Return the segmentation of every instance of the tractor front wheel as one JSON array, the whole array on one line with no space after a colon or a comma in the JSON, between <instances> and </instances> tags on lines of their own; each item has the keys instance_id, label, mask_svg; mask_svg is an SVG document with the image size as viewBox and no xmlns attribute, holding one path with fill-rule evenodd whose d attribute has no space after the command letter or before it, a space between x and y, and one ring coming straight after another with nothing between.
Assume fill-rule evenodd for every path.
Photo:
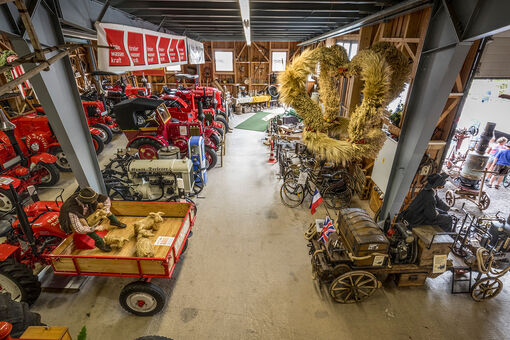
<instances>
[{"instance_id":1,"label":"tractor front wheel","mask_svg":"<svg viewBox=\"0 0 510 340\"><path fill-rule=\"evenodd\" d=\"M102 152L104 148L104 144L102 140L99 135L96 135L92 134L91 137L92 137L93 145L97 155L98 155Z\"/></svg>"},{"instance_id":2,"label":"tractor front wheel","mask_svg":"<svg viewBox=\"0 0 510 340\"><path fill-rule=\"evenodd\" d=\"M215 166L217 162L217 155L215 151L212 147L208 146L205 146L205 154L207 170L210 170L215 167Z\"/></svg>"},{"instance_id":3,"label":"tractor front wheel","mask_svg":"<svg viewBox=\"0 0 510 340\"><path fill-rule=\"evenodd\" d=\"M60 146L54 146L56 147L51 147L48 152L58 158L55 164L60 171L67 172L71 172L72 170L68 161L65 155L65 154Z\"/></svg>"},{"instance_id":4,"label":"tractor front wheel","mask_svg":"<svg viewBox=\"0 0 510 340\"><path fill-rule=\"evenodd\" d=\"M229 126L227 122L224 117L220 116L215 116L214 119L217 122L221 124L225 133L229 132Z\"/></svg>"},{"instance_id":5,"label":"tractor front wheel","mask_svg":"<svg viewBox=\"0 0 510 340\"><path fill-rule=\"evenodd\" d=\"M10 293L12 299L19 302L21 301L30 304L35 303L41 292L41 285L38 279L28 267L12 258L9 258L4 261L0 262L0 293Z\"/></svg>"},{"instance_id":6,"label":"tractor front wheel","mask_svg":"<svg viewBox=\"0 0 510 340\"><path fill-rule=\"evenodd\" d=\"M113 135L112 131L107 125L99 123L97 123L93 125L93 127L98 129L101 133L98 135L101 139L104 144L108 144L112 141Z\"/></svg>"},{"instance_id":7,"label":"tractor front wheel","mask_svg":"<svg viewBox=\"0 0 510 340\"><path fill-rule=\"evenodd\" d=\"M219 134L213 133L212 133L210 137L211 140L214 144L217 149L221 144L221 141L219 136L217 135Z\"/></svg>"},{"instance_id":8,"label":"tractor front wheel","mask_svg":"<svg viewBox=\"0 0 510 340\"><path fill-rule=\"evenodd\" d=\"M59 180L60 178L60 174L58 169L56 165L52 163L39 162L35 167L34 170L35 171L39 172L40 178L40 184L44 186L52 186L56 184Z\"/></svg>"},{"instance_id":9,"label":"tractor front wheel","mask_svg":"<svg viewBox=\"0 0 510 340\"><path fill-rule=\"evenodd\" d=\"M0 214L6 213L14 209L14 201L12 196L9 190L4 189L0 189Z\"/></svg>"},{"instance_id":10,"label":"tractor front wheel","mask_svg":"<svg viewBox=\"0 0 510 340\"><path fill-rule=\"evenodd\" d=\"M130 143L129 147L133 148L138 149L138 154L140 159L158 159L158 150L163 147L163 144L160 142L150 138L140 138Z\"/></svg>"}]
</instances>

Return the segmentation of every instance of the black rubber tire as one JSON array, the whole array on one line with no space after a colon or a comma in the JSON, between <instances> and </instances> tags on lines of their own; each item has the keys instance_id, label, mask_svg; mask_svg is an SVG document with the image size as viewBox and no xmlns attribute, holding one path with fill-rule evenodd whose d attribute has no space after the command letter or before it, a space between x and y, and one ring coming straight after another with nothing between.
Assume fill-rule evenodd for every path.
<instances>
[{"instance_id":1,"label":"black rubber tire","mask_svg":"<svg viewBox=\"0 0 510 340\"><path fill-rule=\"evenodd\" d=\"M2 189L0 189L0 194L10 201L10 209L9 206L4 206L4 204L0 205L0 214L2 214L12 210L13 208L14 210L14 200L11 194L10 190Z\"/></svg>"},{"instance_id":2,"label":"black rubber tire","mask_svg":"<svg viewBox=\"0 0 510 340\"><path fill-rule=\"evenodd\" d=\"M156 285L149 282L140 281L136 281L130 283L123 288L120 294L119 299L120 305L127 311L135 315L140 316L150 316L154 315L158 313L163 309L166 302L166 295L162 289ZM142 293L151 295L156 301L156 305L155 308L149 311L145 312L138 311L133 309L129 306L127 301L130 295L134 294L136 293Z\"/></svg>"},{"instance_id":3,"label":"black rubber tire","mask_svg":"<svg viewBox=\"0 0 510 340\"><path fill-rule=\"evenodd\" d=\"M103 140L103 142L105 145L110 143L112 141L113 135L112 130L106 125L101 123L97 123L93 125L93 127L103 131L105 132L106 136L105 140Z\"/></svg>"},{"instance_id":4,"label":"black rubber tire","mask_svg":"<svg viewBox=\"0 0 510 340\"><path fill-rule=\"evenodd\" d=\"M210 137L211 140L215 145L217 149L220 145L221 143L220 135L219 137L216 133L212 133Z\"/></svg>"},{"instance_id":5,"label":"black rubber tire","mask_svg":"<svg viewBox=\"0 0 510 340\"><path fill-rule=\"evenodd\" d=\"M145 336L134 339L136 340L172 340L174 339L166 337L160 336Z\"/></svg>"},{"instance_id":6,"label":"black rubber tire","mask_svg":"<svg viewBox=\"0 0 510 340\"><path fill-rule=\"evenodd\" d=\"M225 118L226 119L227 119L227 115L226 112L219 110L218 109L217 114Z\"/></svg>"},{"instance_id":7,"label":"black rubber tire","mask_svg":"<svg viewBox=\"0 0 510 340\"><path fill-rule=\"evenodd\" d=\"M33 274L32 270L25 265L16 261L14 258L8 258L4 261L0 262L0 274L17 285L21 293L21 296L16 296L12 297L13 300L25 302L32 305L37 299L41 292L41 285L36 275Z\"/></svg>"},{"instance_id":8,"label":"black rubber tire","mask_svg":"<svg viewBox=\"0 0 510 340\"><path fill-rule=\"evenodd\" d=\"M42 182L38 185L45 186L52 186L59 182L60 176L60 175L59 171L57 167L54 163L49 163L41 162L37 165L44 168L50 173L50 179L46 182Z\"/></svg>"},{"instance_id":9,"label":"black rubber tire","mask_svg":"<svg viewBox=\"0 0 510 340\"><path fill-rule=\"evenodd\" d=\"M23 302L19 302L12 300L10 294L4 294L0 293L0 320L11 323L13 328L10 335L15 338L20 337L25 330L30 326L43 326L40 314L29 311L28 303Z\"/></svg>"},{"instance_id":10,"label":"black rubber tire","mask_svg":"<svg viewBox=\"0 0 510 340\"><path fill-rule=\"evenodd\" d=\"M214 119L215 121L219 122L224 125L224 127L225 133L229 132L229 127L228 123L225 119L224 117L220 116L215 116Z\"/></svg>"},{"instance_id":11,"label":"black rubber tire","mask_svg":"<svg viewBox=\"0 0 510 340\"><path fill-rule=\"evenodd\" d=\"M183 253L184 254L187 249L188 245L188 239L186 239L186 240L183 247L181 252L180 255L181 257Z\"/></svg>"},{"instance_id":12,"label":"black rubber tire","mask_svg":"<svg viewBox=\"0 0 510 340\"><path fill-rule=\"evenodd\" d=\"M97 144L97 148L95 150L97 155L99 155L104 149L104 144L99 136L92 134L91 135L93 142L95 142Z\"/></svg>"},{"instance_id":13,"label":"black rubber tire","mask_svg":"<svg viewBox=\"0 0 510 340\"><path fill-rule=\"evenodd\" d=\"M212 147L208 146L205 146L205 153L210 155L210 156L212 160L208 165L207 170L210 170L215 167L215 166L217 162L217 155L215 151Z\"/></svg>"},{"instance_id":14,"label":"black rubber tire","mask_svg":"<svg viewBox=\"0 0 510 340\"><path fill-rule=\"evenodd\" d=\"M216 126L212 126L213 129L219 133L217 134L219 134L223 137L225 132L223 131L224 130Z\"/></svg>"},{"instance_id":15,"label":"black rubber tire","mask_svg":"<svg viewBox=\"0 0 510 340\"><path fill-rule=\"evenodd\" d=\"M59 159L55 164L59 171L66 172L71 172L72 170L68 163L66 158L65 155L58 156L59 154L63 154L63 149L59 146L54 146L49 149L48 152L53 155Z\"/></svg>"},{"instance_id":16,"label":"black rubber tire","mask_svg":"<svg viewBox=\"0 0 510 340\"><path fill-rule=\"evenodd\" d=\"M158 150L164 146L163 144L153 139L149 138L139 138L129 145L130 148L134 148L137 149L142 145L147 144L151 145ZM138 154L138 156L141 160L140 154Z\"/></svg>"}]
</instances>

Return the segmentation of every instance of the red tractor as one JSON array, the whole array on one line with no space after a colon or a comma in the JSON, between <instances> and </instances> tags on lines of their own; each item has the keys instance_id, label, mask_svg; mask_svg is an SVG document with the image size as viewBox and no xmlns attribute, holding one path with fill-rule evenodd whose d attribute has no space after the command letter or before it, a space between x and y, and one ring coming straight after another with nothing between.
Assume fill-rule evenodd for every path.
<instances>
[{"instance_id":1,"label":"red tractor","mask_svg":"<svg viewBox=\"0 0 510 340\"><path fill-rule=\"evenodd\" d=\"M36 264L49 265L46 256L68 236L60 229L58 217L62 203L58 201L38 201L36 193L33 197L34 202L23 208L16 191L11 184L10 191L18 219L11 225L4 223L0 229L0 236L7 238L0 246L0 293L10 293L12 300L21 301L31 304L38 298L41 292L41 285L33 271Z\"/></svg>"},{"instance_id":2,"label":"red tractor","mask_svg":"<svg viewBox=\"0 0 510 340\"><path fill-rule=\"evenodd\" d=\"M137 149L140 159L154 159L158 157L158 150L163 147L171 144L178 147L182 155L187 155L188 151L188 140L191 136L204 135L206 158L208 162L208 169L213 168L217 161L216 149L220 145L215 143L215 139L210 137L220 138L216 135L215 130L209 129L203 129L202 123L197 121L193 122L187 121L173 121L173 120L163 100L149 98L138 97L126 100L114 106L114 110L117 122L129 141L127 147Z\"/></svg>"},{"instance_id":3,"label":"red tractor","mask_svg":"<svg viewBox=\"0 0 510 340\"><path fill-rule=\"evenodd\" d=\"M172 117L181 120L185 120L196 119L198 112L198 103L201 102L205 113L212 113L213 119L212 126L218 127L222 128L225 133L229 131L226 109L223 104L222 93L218 89L211 87L204 87L196 83L192 88L185 88L181 85L176 89L169 89L165 86L163 86L161 97L169 108ZM176 76L197 80L198 76L181 74Z\"/></svg>"},{"instance_id":4,"label":"red tractor","mask_svg":"<svg viewBox=\"0 0 510 340\"><path fill-rule=\"evenodd\" d=\"M56 167L60 170L66 172L72 171L70 166L60 145L49 123L48 119L44 114L42 107L36 107L37 112L13 118L11 120L16 126L16 134L19 139L24 141L26 148L35 153L40 153L47 152L57 157ZM101 137L102 133L98 128L89 127L95 149L97 154L101 153L104 148L104 144Z\"/></svg>"},{"instance_id":5,"label":"red tractor","mask_svg":"<svg viewBox=\"0 0 510 340\"><path fill-rule=\"evenodd\" d=\"M113 137L113 133L122 133L118 125L112 117L110 117L108 111L106 110L102 101L96 100L98 101L82 101L83 108L86 114L87 120L89 127L96 128L102 132L100 136L104 144L110 143Z\"/></svg>"},{"instance_id":6,"label":"red tractor","mask_svg":"<svg viewBox=\"0 0 510 340\"><path fill-rule=\"evenodd\" d=\"M56 166L57 158L50 154L42 152L35 154L29 152L19 137L15 135L15 130L16 126L7 120L6 116L0 110L0 214L13 210L13 197L8 189L11 184L18 193L24 192L28 186L35 185L40 185L51 186L56 184L61 176Z\"/></svg>"}]
</instances>

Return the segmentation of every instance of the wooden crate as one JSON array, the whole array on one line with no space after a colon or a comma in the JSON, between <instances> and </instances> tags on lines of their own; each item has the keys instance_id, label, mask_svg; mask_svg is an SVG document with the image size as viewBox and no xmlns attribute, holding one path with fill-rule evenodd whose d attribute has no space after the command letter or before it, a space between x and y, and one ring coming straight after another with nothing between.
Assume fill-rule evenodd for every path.
<instances>
[{"instance_id":1,"label":"wooden crate","mask_svg":"<svg viewBox=\"0 0 510 340\"><path fill-rule=\"evenodd\" d=\"M115 249L110 252L104 252L96 248L92 249L75 249L72 235L67 238L48 256L56 274L83 275L105 275L139 277L169 277L177 261L192 224L193 219L191 205L187 203L153 202L148 203L113 201L111 211L117 216L119 220L127 224L126 229L110 228L108 219L102 224L108 229L108 233L114 233L119 236L123 236L131 239L120 249ZM154 245L155 256L150 258L136 257L136 241L134 237L134 230L133 223L153 212L164 211L163 221L158 229L150 239L153 245L159 237L169 237L173 238L171 245Z\"/></svg>"},{"instance_id":2,"label":"wooden crate","mask_svg":"<svg viewBox=\"0 0 510 340\"><path fill-rule=\"evenodd\" d=\"M425 281L429 274L425 273L403 273L398 275L397 280L397 286L399 287L416 286L421 286L425 284Z\"/></svg>"},{"instance_id":3,"label":"wooden crate","mask_svg":"<svg viewBox=\"0 0 510 340\"><path fill-rule=\"evenodd\" d=\"M56 327L34 326L28 327L20 338L20 339L41 340L70 340L72 339L68 331L68 327Z\"/></svg>"},{"instance_id":4,"label":"wooden crate","mask_svg":"<svg viewBox=\"0 0 510 340\"><path fill-rule=\"evenodd\" d=\"M370 194L369 206L370 208L374 213L378 211L381 207L383 202L380 198L380 194L375 190L375 186L372 186L372 188Z\"/></svg>"},{"instance_id":5,"label":"wooden crate","mask_svg":"<svg viewBox=\"0 0 510 340\"><path fill-rule=\"evenodd\" d=\"M439 235L433 236L436 234L445 232L440 227L436 226L418 226L413 228L413 234L418 237L418 262L419 266L433 266L434 256L439 255L448 255L451 250L450 248L454 241L449 235Z\"/></svg>"}]
</instances>

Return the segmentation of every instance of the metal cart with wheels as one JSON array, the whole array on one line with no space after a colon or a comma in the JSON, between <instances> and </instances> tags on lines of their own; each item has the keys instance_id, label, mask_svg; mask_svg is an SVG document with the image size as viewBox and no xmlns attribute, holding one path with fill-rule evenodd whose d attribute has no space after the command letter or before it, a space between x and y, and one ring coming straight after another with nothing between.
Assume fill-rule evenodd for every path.
<instances>
[{"instance_id":1,"label":"metal cart with wheels","mask_svg":"<svg viewBox=\"0 0 510 340\"><path fill-rule=\"evenodd\" d=\"M128 225L126 229L122 229L130 239L121 249L116 249L109 253L103 252L97 248L84 250L75 248L72 235L68 237L47 256L56 275L68 275L131 277L139 279L130 283L123 288L119 296L120 305L129 312L139 316L150 316L158 313L164 308L167 294L150 280L157 278L170 278L182 254L187 248L188 237L195 220L193 204L189 203L157 202L144 202L112 201L111 211L123 222ZM132 235L134 222L156 211L164 212L163 221L158 229L150 239L154 245L154 257L137 257L135 252L136 246L136 241Z\"/></svg>"}]
</instances>

